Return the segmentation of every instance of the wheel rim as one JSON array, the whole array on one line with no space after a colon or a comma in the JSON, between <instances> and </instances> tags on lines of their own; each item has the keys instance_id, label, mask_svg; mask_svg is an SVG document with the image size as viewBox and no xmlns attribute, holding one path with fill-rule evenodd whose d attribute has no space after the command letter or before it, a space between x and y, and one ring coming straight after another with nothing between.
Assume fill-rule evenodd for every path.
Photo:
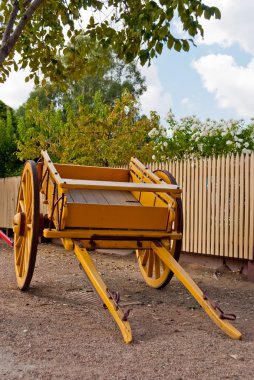
<instances>
[{"instance_id":1,"label":"wheel rim","mask_svg":"<svg viewBox=\"0 0 254 380\"><path fill-rule=\"evenodd\" d=\"M33 273L35 265L37 250L39 231L39 187L37 170L35 162L31 161L27 161L24 167L21 179L17 201L16 212L13 223L14 237L14 257L16 277L18 287L22 290L26 290L29 286Z\"/></svg>"},{"instance_id":2,"label":"wheel rim","mask_svg":"<svg viewBox=\"0 0 254 380\"><path fill-rule=\"evenodd\" d=\"M144 279L148 285L154 288L160 289L167 285L173 276L173 272L168 268L163 263L152 249L146 250L137 250L136 253L140 270L142 275ZM183 222L182 207L182 203L181 199L177 198L176 201L177 205L176 210L176 218L173 224L172 231L183 232ZM182 240L170 240L168 244L167 248L177 261L179 260L181 249ZM165 182L169 184L177 184L172 174L167 171L160 170L156 170L154 173Z\"/></svg>"}]
</instances>

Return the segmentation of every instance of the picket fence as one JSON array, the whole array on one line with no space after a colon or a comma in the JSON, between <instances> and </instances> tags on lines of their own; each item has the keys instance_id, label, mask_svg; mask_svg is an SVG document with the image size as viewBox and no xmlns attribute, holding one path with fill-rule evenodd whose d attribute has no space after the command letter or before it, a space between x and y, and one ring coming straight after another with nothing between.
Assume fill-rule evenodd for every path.
<instances>
[{"instance_id":1,"label":"picket fence","mask_svg":"<svg viewBox=\"0 0 254 380\"><path fill-rule=\"evenodd\" d=\"M254 260L254 153L250 155L232 156L202 159L192 159L177 161L170 161L163 163L153 163L147 165L153 170L158 169L167 170L172 173L183 190L183 206L184 220L183 251L194 253L243 259ZM0 227L11 228L19 184L19 177L14 177L0 180Z\"/></svg>"}]
</instances>

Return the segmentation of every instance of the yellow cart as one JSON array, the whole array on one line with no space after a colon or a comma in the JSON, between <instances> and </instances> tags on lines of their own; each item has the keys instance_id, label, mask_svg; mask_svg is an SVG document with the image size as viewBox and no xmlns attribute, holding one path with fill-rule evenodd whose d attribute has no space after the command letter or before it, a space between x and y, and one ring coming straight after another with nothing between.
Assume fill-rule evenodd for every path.
<instances>
[{"instance_id":1,"label":"yellow cart","mask_svg":"<svg viewBox=\"0 0 254 380\"><path fill-rule=\"evenodd\" d=\"M14 220L14 240L15 268L18 287L23 291L28 289L34 270L37 251L38 237L43 236L47 238L60 238L66 250L73 250L96 291L120 328L125 342L132 342L132 335L130 325L127 319L129 313L123 311L120 304L118 294L110 291L103 281L90 256L89 251L101 248L115 249L120 248L130 248L136 250L138 264L145 281L150 286L158 289L164 287L175 274L210 317L224 332L234 339L240 339L242 334L225 319L235 319L233 314L224 314L218 306L211 302L178 263L181 247L183 224L181 190L170 173L160 170L152 172L136 159L132 158L128 169L107 168L60 164L53 164L46 151L42 151L42 155L37 164L33 161L27 161L22 174ZM40 192L47 209L47 218L40 213Z\"/></svg>"}]
</instances>

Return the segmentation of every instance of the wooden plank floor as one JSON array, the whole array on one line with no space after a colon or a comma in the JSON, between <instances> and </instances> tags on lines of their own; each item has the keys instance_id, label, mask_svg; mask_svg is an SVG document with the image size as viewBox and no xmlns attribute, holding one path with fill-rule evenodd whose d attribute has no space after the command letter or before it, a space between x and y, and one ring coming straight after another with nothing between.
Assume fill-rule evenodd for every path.
<instances>
[{"instance_id":1,"label":"wooden plank floor","mask_svg":"<svg viewBox=\"0 0 254 380\"><path fill-rule=\"evenodd\" d=\"M114 205L142 206L141 205L132 194L128 191L120 191L100 190L78 189L71 189L67 195L67 202L70 203L93 204Z\"/></svg>"}]
</instances>

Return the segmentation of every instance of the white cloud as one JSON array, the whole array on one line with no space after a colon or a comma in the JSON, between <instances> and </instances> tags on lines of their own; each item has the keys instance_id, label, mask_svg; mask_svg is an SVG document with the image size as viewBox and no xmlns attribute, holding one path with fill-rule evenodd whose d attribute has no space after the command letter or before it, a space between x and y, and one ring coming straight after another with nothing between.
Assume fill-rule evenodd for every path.
<instances>
[{"instance_id":1,"label":"white cloud","mask_svg":"<svg viewBox=\"0 0 254 380\"><path fill-rule=\"evenodd\" d=\"M213 19L209 20L204 20L203 24L205 32L205 36L203 43L210 45L216 43L224 47L230 46L237 42L244 50L254 56L254 38L253 40L254 28L253 18L254 10L254 1L246 0L207 0L207 5L216 5L220 10L222 15L221 20L217 20Z\"/></svg>"},{"instance_id":2,"label":"white cloud","mask_svg":"<svg viewBox=\"0 0 254 380\"><path fill-rule=\"evenodd\" d=\"M219 54L217 55L211 54L194 61L192 64L199 74L207 91L214 94L219 107L224 108L234 108L239 116L240 117L252 117L254 114L253 102L254 94L254 59L245 67L237 65L233 57L232 56Z\"/></svg>"},{"instance_id":3,"label":"white cloud","mask_svg":"<svg viewBox=\"0 0 254 380\"><path fill-rule=\"evenodd\" d=\"M144 75L146 79L147 90L140 98L141 108L143 112L147 115L149 115L151 110L153 111L157 111L161 118L161 121L164 121L169 110L172 106L172 97L170 93L166 91L161 82L159 76L157 67L153 62L150 67L144 67L140 68L142 75Z\"/></svg>"},{"instance_id":4,"label":"white cloud","mask_svg":"<svg viewBox=\"0 0 254 380\"><path fill-rule=\"evenodd\" d=\"M13 108L17 108L26 101L34 85L32 81L25 83L25 79L27 72L21 70L17 72L12 72L6 82L0 85L0 99L9 106Z\"/></svg>"},{"instance_id":5,"label":"white cloud","mask_svg":"<svg viewBox=\"0 0 254 380\"><path fill-rule=\"evenodd\" d=\"M221 20L204 20L203 24L205 32L205 39L199 42L208 45L218 44L222 47L229 47L238 44L243 50L251 55L249 64L245 66L241 66L237 64L234 57L224 54L210 54L195 61L192 64L200 76L204 86L208 92L214 94L217 103L220 108L234 108L237 113L240 117L252 117L254 114L253 102L254 94L254 41L253 37L254 31L254 24L252 18L254 11L254 2L247 0L225 0L222 2L219 0L208 0L206 5L215 5L221 10L222 16Z\"/></svg>"}]
</instances>

